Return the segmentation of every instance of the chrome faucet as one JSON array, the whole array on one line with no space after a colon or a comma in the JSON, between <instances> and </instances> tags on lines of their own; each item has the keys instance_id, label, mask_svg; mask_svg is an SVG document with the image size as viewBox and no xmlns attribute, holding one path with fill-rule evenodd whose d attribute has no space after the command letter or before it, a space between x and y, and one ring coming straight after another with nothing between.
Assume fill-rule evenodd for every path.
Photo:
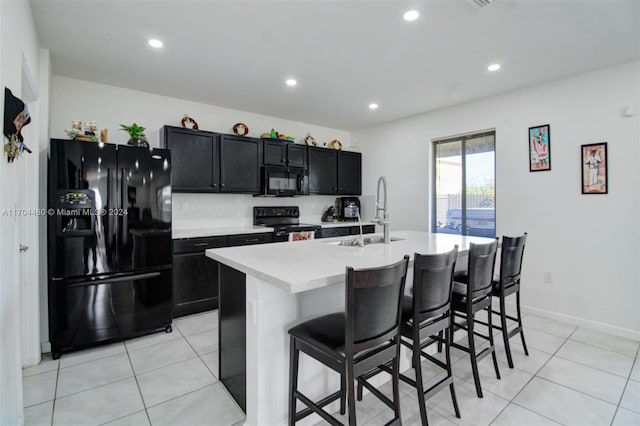
<instances>
[{"instance_id":1,"label":"chrome faucet","mask_svg":"<svg viewBox=\"0 0 640 426\"><path fill-rule=\"evenodd\" d=\"M376 199L376 215L372 222L383 226L384 244L390 244L389 216L388 204L387 195L387 187L386 178L383 176L381 176L378 181ZM384 188L384 202L385 203L381 204L380 199L380 193L381 183ZM380 217L380 212L382 212L382 217Z\"/></svg>"},{"instance_id":2,"label":"chrome faucet","mask_svg":"<svg viewBox=\"0 0 640 426\"><path fill-rule=\"evenodd\" d=\"M359 209L356 209L356 212L359 226L359 230L360 232L359 237L357 240L357 245L360 247L364 247L363 231L360 213L359 214Z\"/></svg>"}]
</instances>

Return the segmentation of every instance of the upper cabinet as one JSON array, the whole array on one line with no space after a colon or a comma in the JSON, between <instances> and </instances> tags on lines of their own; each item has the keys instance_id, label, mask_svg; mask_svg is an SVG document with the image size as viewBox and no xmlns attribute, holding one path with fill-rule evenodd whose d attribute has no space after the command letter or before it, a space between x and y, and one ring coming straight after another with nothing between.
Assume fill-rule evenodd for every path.
<instances>
[{"instance_id":1,"label":"upper cabinet","mask_svg":"<svg viewBox=\"0 0 640 426\"><path fill-rule=\"evenodd\" d=\"M220 142L219 135L211 132L197 131L176 127L166 126L160 131L161 143L165 148L172 150L172 191L177 192L218 192L220 180Z\"/></svg>"},{"instance_id":2,"label":"upper cabinet","mask_svg":"<svg viewBox=\"0 0 640 426\"><path fill-rule=\"evenodd\" d=\"M262 155L262 145L259 139L235 136L169 126L165 126L161 131L161 143L172 152L172 191L177 192L218 192L241 193L260 193L260 163Z\"/></svg>"},{"instance_id":3,"label":"upper cabinet","mask_svg":"<svg viewBox=\"0 0 640 426\"><path fill-rule=\"evenodd\" d=\"M337 151L331 149L308 147L308 154L309 178L309 194L337 194Z\"/></svg>"},{"instance_id":4,"label":"upper cabinet","mask_svg":"<svg viewBox=\"0 0 640 426\"><path fill-rule=\"evenodd\" d=\"M160 130L161 144L172 152L172 192L209 192L261 194L261 165L276 165L309 169L309 194L344 195L361 195L361 171L362 161L360 153L340 151L326 148L310 147L298 144L216 133L171 126L165 126Z\"/></svg>"},{"instance_id":5,"label":"upper cabinet","mask_svg":"<svg viewBox=\"0 0 640 426\"><path fill-rule=\"evenodd\" d=\"M311 194L342 195L361 195L361 162L362 157L360 153L353 152L337 151L331 149L308 147L308 154L309 176L309 191Z\"/></svg>"},{"instance_id":6,"label":"upper cabinet","mask_svg":"<svg viewBox=\"0 0 640 426\"><path fill-rule=\"evenodd\" d=\"M264 165L285 165L289 167L294 167L307 168L307 157L306 146L298 144L275 141L268 140L264 140Z\"/></svg>"},{"instance_id":7,"label":"upper cabinet","mask_svg":"<svg viewBox=\"0 0 640 426\"><path fill-rule=\"evenodd\" d=\"M361 153L339 151L337 156L338 160L338 194L345 195L361 195L361 180L362 158Z\"/></svg>"},{"instance_id":8,"label":"upper cabinet","mask_svg":"<svg viewBox=\"0 0 640 426\"><path fill-rule=\"evenodd\" d=\"M220 135L220 168L221 172L220 181L220 192L243 193L260 193L260 161L262 154L262 145L260 139L239 136L225 135Z\"/></svg>"}]
</instances>

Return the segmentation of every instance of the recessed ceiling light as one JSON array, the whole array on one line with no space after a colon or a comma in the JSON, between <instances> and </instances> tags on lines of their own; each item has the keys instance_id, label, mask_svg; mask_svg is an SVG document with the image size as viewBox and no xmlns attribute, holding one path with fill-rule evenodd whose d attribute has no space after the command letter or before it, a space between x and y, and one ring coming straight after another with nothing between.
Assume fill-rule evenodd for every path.
<instances>
[{"instance_id":1,"label":"recessed ceiling light","mask_svg":"<svg viewBox=\"0 0 640 426\"><path fill-rule=\"evenodd\" d=\"M419 16L419 12L415 10L410 10L406 12L405 12L403 16L404 20L409 21L415 21Z\"/></svg>"},{"instance_id":2,"label":"recessed ceiling light","mask_svg":"<svg viewBox=\"0 0 640 426\"><path fill-rule=\"evenodd\" d=\"M149 45L155 48L159 48L163 47L163 42L159 40L155 39L150 39L148 42Z\"/></svg>"},{"instance_id":3,"label":"recessed ceiling light","mask_svg":"<svg viewBox=\"0 0 640 426\"><path fill-rule=\"evenodd\" d=\"M369 105L369 109L374 110L378 108L378 104L376 103L372 103L370 104Z\"/></svg>"},{"instance_id":4,"label":"recessed ceiling light","mask_svg":"<svg viewBox=\"0 0 640 426\"><path fill-rule=\"evenodd\" d=\"M497 64L492 64L488 66L488 70L493 72L499 70L501 67L501 65L496 63Z\"/></svg>"},{"instance_id":5,"label":"recessed ceiling light","mask_svg":"<svg viewBox=\"0 0 640 426\"><path fill-rule=\"evenodd\" d=\"M287 85L290 86L295 86L297 85L297 81L294 79L287 79L286 82Z\"/></svg>"}]
</instances>

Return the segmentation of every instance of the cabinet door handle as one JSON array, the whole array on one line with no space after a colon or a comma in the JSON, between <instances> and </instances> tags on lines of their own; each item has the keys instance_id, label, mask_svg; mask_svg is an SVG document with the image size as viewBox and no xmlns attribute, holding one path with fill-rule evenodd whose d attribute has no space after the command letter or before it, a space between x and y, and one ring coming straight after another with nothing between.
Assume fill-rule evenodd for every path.
<instances>
[{"instance_id":1,"label":"cabinet door handle","mask_svg":"<svg viewBox=\"0 0 640 426\"><path fill-rule=\"evenodd\" d=\"M281 162L284 163L285 161L285 159L283 158L281 158Z\"/></svg>"},{"instance_id":2,"label":"cabinet door handle","mask_svg":"<svg viewBox=\"0 0 640 426\"><path fill-rule=\"evenodd\" d=\"M222 182L221 187L225 187L225 184L223 183Z\"/></svg>"},{"instance_id":3,"label":"cabinet door handle","mask_svg":"<svg viewBox=\"0 0 640 426\"><path fill-rule=\"evenodd\" d=\"M217 184L215 183L214 182L213 187L217 187Z\"/></svg>"},{"instance_id":4,"label":"cabinet door handle","mask_svg":"<svg viewBox=\"0 0 640 426\"><path fill-rule=\"evenodd\" d=\"M192 246L197 247L207 246L210 245L206 242L202 242L204 243L196 243Z\"/></svg>"}]
</instances>

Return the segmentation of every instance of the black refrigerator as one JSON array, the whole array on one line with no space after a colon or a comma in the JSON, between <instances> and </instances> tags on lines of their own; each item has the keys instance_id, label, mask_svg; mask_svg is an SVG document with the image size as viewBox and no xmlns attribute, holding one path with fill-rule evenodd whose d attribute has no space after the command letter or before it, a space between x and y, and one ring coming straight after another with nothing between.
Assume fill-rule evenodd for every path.
<instances>
[{"instance_id":1,"label":"black refrigerator","mask_svg":"<svg viewBox=\"0 0 640 426\"><path fill-rule=\"evenodd\" d=\"M169 150L100 143L52 139L50 147L48 207L48 294L50 342L54 359L66 352L163 330L171 331L172 308L171 231L171 159Z\"/></svg>"}]
</instances>

